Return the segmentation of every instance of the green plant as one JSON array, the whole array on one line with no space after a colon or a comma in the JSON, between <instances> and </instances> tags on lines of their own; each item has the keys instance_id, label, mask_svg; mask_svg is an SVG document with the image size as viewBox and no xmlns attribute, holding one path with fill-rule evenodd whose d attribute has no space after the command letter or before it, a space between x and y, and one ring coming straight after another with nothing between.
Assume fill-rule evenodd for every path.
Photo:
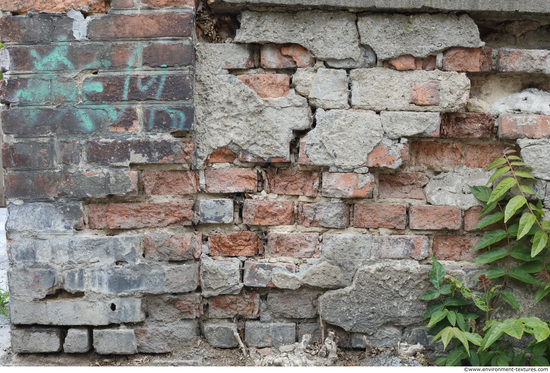
<instances>
[{"instance_id":1,"label":"green plant","mask_svg":"<svg viewBox=\"0 0 550 373\"><path fill-rule=\"evenodd\" d=\"M2 314L6 316L8 316L9 295L9 293L4 291L0 289L0 314Z\"/></svg>"},{"instance_id":2,"label":"green plant","mask_svg":"<svg viewBox=\"0 0 550 373\"><path fill-rule=\"evenodd\" d=\"M492 266L475 277L479 288L475 291L468 288L460 281L446 274L444 267L434 258L429 277L434 288L426 291L419 299L438 302L430 306L424 317L428 322L433 341L441 341L445 349L452 342L452 347L447 356L439 356L436 361L439 365L451 366L464 364L479 365L549 365L550 345L549 341L550 331L548 323L535 317L525 317L494 320L494 310L505 302L519 312L521 307L508 284L511 278L537 288L534 303L538 302L550 293L550 280L548 259L550 255L548 235L550 222L543 221L542 200L524 180L536 179L530 173L531 167L524 163L514 150L508 149L488 167L488 171L495 170L486 185L469 187L474 196L485 204L480 214L481 219L476 228L487 230L472 251L486 251L472 261ZM516 352L506 339L505 335L518 339L530 336L532 340L524 351ZM493 188L488 186L497 183Z\"/></svg>"}]
</instances>

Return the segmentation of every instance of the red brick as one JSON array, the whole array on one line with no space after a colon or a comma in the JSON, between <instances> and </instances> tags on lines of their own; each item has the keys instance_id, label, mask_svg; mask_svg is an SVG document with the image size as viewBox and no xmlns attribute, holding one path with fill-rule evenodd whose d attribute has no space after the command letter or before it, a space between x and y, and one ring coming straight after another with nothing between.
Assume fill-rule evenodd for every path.
<instances>
[{"instance_id":1,"label":"red brick","mask_svg":"<svg viewBox=\"0 0 550 373\"><path fill-rule=\"evenodd\" d=\"M435 206L428 205L424 206L411 206L409 209L409 225L411 229L418 230L457 230L461 228L462 224L462 210L456 206Z\"/></svg>"},{"instance_id":2,"label":"red brick","mask_svg":"<svg viewBox=\"0 0 550 373\"><path fill-rule=\"evenodd\" d=\"M136 0L111 0L111 9L123 9L132 8L136 7L135 2Z\"/></svg>"},{"instance_id":3,"label":"red brick","mask_svg":"<svg viewBox=\"0 0 550 373\"><path fill-rule=\"evenodd\" d=\"M469 236L435 236L433 243L433 254L437 260L469 261L473 259L477 256L477 253L471 251L479 241L481 237Z\"/></svg>"},{"instance_id":4,"label":"red brick","mask_svg":"<svg viewBox=\"0 0 550 373\"><path fill-rule=\"evenodd\" d=\"M67 17L63 18L52 15L43 15L39 16L28 17L14 16L6 16L0 17L0 33L3 43L22 43L29 44L54 42L62 39L69 41L75 40L72 29L73 20Z\"/></svg>"},{"instance_id":5,"label":"red brick","mask_svg":"<svg viewBox=\"0 0 550 373\"><path fill-rule=\"evenodd\" d=\"M182 261L195 259L199 258L201 254L202 236L200 233L178 233L176 234L151 234L143 237L144 255L145 258L153 260L172 261Z\"/></svg>"},{"instance_id":6,"label":"red brick","mask_svg":"<svg viewBox=\"0 0 550 373\"><path fill-rule=\"evenodd\" d=\"M293 44L295 45L284 46L280 45L268 44L261 47L261 63L262 67L271 69L302 68L313 66L315 62L315 58L310 54L308 50L299 45Z\"/></svg>"},{"instance_id":7,"label":"red brick","mask_svg":"<svg viewBox=\"0 0 550 373\"><path fill-rule=\"evenodd\" d=\"M125 229L148 228L166 227L175 225L184 226L188 226L192 224L194 201L179 201L175 202L164 202L122 203L100 204L92 204L88 205L89 228L93 229Z\"/></svg>"},{"instance_id":8,"label":"red brick","mask_svg":"<svg viewBox=\"0 0 550 373\"><path fill-rule=\"evenodd\" d=\"M378 228L401 229L405 229L407 225L407 210L405 205L393 204L356 204L354 214L354 227L361 228Z\"/></svg>"},{"instance_id":9,"label":"red brick","mask_svg":"<svg viewBox=\"0 0 550 373\"><path fill-rule=\"evenodd\" d=\"M202 314L203 307L201 294L193 293L191 294L168 295L152 296L148 296L146 299L148 319L156 321L178 321L182 319L192 319L200 317Z\"/></svg>"},{"instance_id":10,"label":"red brick","mask_svg":"<svg viewBox=\"0 0 550 373\"><path fill-rule=\"evenodd\" d=\"M271 257L282 257L305 258L311 258L317 256L319 243L319 233L282 233L270 232L267 237L267 243L266 254Z\"/></svg>"},{"instance_id":11,"label":"red brick","mask_svg":"<svg viewBox=\"0 0 550 373\"><path fill-rule=\"evenodd\" d=\"M257 192L257 173L255 169L235 168L226 168L224 169L217 169L205 170L204 172L206 188L206 192L211 193L228 193L251 192Z\"/></svg>"},{"instance_id":12,"label":"red brick","mask_svg":"<svg viewBox=\"0 0 550 373\"><path fill-rule=\"evenodd\" d=\"M468 72L489 72L492 68L492 50L489 48L451 48L444 53L443 62L443 70L449 71Z\"/></svg>"},{"instance_id":13,"label":"red brick","mask_svg":"<svg viewBox=\"0 0 550 373\"><path fill-rule=\"evenodd\" d=\"M21 13L25 13L31 10L44 13L64 13L68 12L72 9L77 10L82 10L91 13L106 13L106 0L58 0L54 1L48 0L7 0L1 2L0 10L6 12Z\"/></svg>"},{"instance_id":14,"label":"red brick","mask_svg":"<svg viewBox=\"0 0 550 373\"><path fill-rule=\"evenodd\" d=\"M242 75L238 76L239 80L240 80L251 89L257 93L262 98L274 98L287 96L290 88L290 79L288 75L284 74L254 74L250 75Z\"/></svg>"},{"instance_id":15,"label":"red brick","mask_svg":"<svg viewBox=\"0 0 550 373\"><path fill-rule=\"evenodd\" d=\"M114 14L92 19L88 25L88 39L95 40L128 39L150 38L171 37L189 37L193 28L193 18L192 14L169 13L157 13L155 14L131 15Z\"/></svg>"},{"instance_id":16,"label":"red brick","mask_svg":"<svg viewBox=\"0 0 550 373\"><path fill-rule=\"evenodd\" d=\"M294 225L294 202L262 201L246 199L244 202L243 213L243 223L253 225Z\"/></svg>"},{"instance_id":17,"label":"red brick","mask_svg":"<svg viewBox=\"0 0 550 373\"><path fill-rule=\"evenodd\" d=\"M372 151L368 155L366 165L367 167L382 168L388 168L395 169L401 167L406 166L409 160L409 144L395 143L389 146L382 144L376 145Z\"/></svg>"},{"instance_id":18,"label":"red brick","mask_svg":"<svg viewBox=\"0 0 550 373\"><path fill-rule=\"evenodd\" d=\"M423 59L417 59L417 69L420 69L419 64L421 64L422 71L423 70L431 71L435 70L436 66L436 56L431 55Z\"/></svg>"},{"instance_id":19,"label":"red brick","mask_svg":"<svg viewBox=\"0 0 550 373\"><path fill-rule=\"evenodd\" d=\"M150 100L161 101L179 101L192 99L193 95L193 88L192 90L193 79L191 75L187 74L168 75L162 74L152 74L147 75L115 75L111 76L101 75L88 77L83 80L83 100L92 102L115 101L146 101Z\"/></svg>"},{"instance_id":20,"label":"red brick","mask_svg":"<svg viewBox=\"0 0 550 373\"><path fill-rule=\"evenodd\" d=\"M475 168L485 168L489 166L491 162L502 155L503 150L511 146L504 144L474 144L470 145L464 145L464 163L466 167Z\"/></svg>"},{"instance_id":21,"label":"red brick","mask_svg":"<svg viewBox=\"0 0 550 373\"><path fill-rule=\"evenodd\" d=\"M156 8L173 7L194 7L195 5L195 0L141 0L142 4L148 7Z\"/></svg>"},{"instance_id":22,"label":"red brick","mask_svg":"<svg viewBox=\"0 0 550 373\"><path fill-rule=\"evenodd\" d=\"M294 264L278 263L261 263L248 260L244 265L244 271L243 282L245 286L252 287L276 287L271 280L272 274L274 270L282 270L291 273L295 273L296 269Z\"/></svg>"},{"instance_id":23,"label":"red brick","mask_svg":"<svg viewBox=\"0 0 550 373\"><path fill-rule=\"evenodd\" d=\"M288 169L268 168L265 172L264 188L267 193L283 194L290 195L302 195L310 197L315 197L317 194L319 183L319 175L317 172L296 170Z\"/></svg>"},{"instance_id":24,"label":"red brick","mask_svg":"<svg viewBox=\"0 0 550 373\"><path fill-rule=\"evenodd\" d=\"M199 189L199 179L198 172L194 171L143 171L141 177L145 194L149 196L154 195L183 195L196 193Z\"/></svg>"},{"instance_id":25,"label":"red brick","mask_svg":"<svg viewBox=\"0 0 550 373\"><path fill-rule=\"evenodd\" d=\"M181 67L194 64L194 50L192 46L180 43L154 43L146 46L143 50L143 65L147 65L151 67L179 66Z\"/></svg>"},{"instance_id":26,"label":"red brick","mask_svg":"<svg viewBox=\"0 0 550 373\"><path fill-rule=\"evenodd\" d=\"M322 176L322 194L324 197L343 198L372 198L373 193L374 179L373 174L341 173L324 172Z\"/></svg>"},{"instance_id":27,"label":"red brick","mask_svg":"<svg viewBox=\"0 0 550 373\"><path fill-rule=\"evenodd\" d=\"M215 150L211 152L205 161L207 163L231 163L235 160L237 155L231 149L224 147Z\"/></svg>"},{"instance_id":28,"label":"red brick","mask_svg":"<svg viewBox=\"0 0 550 373\"><path fill-rule=\"evenodd\" d=\"M392 235L388 236L379 236L379 243L380 259L410 259L419 260L426 259L429 254L429 238L426 236L400 235Z\"/></svg>"},{"instance_id":29,"label":"red brick","mask_svg":"<svg viewBox=\"0 0 550 373\"><path fill-rule=\"evenodd\" d=\"M324 202L314 203L308 203L300 202L298 212L298 224L308 227L344 228L346 228L349 224L350 209L349 204Z\"/></svg>"},{"instance_id":30,"label":"red brick","mask_svg":"<svg viewBox=\"0 0 550 373\"><path fill-rule=\"evenodd\" d=\"M458 143L427 142L417 141L411 142L411 153L413 160L413 164L417 166L424 166L435 169L440 169L453 168L461 165L462 161L462 144Z\"/></svg>"},{"instance_id":31,"label":"red brick","mask_svg":"<svg viewBox=\"0 0 550 373\"><path fill-rule=\"evenodd\" d=\"M162 107L155 107L143 108L143 130L147 132L151 132L170 133L178 131L192 131L194 128L194 108L182 106L180 107L163 105Z\"/></svg>"},{"instance_id":32,"label":"red brick","mask_svg":"<svg viewBox=\"0 0 550 373\"><path fill-rule=\"evenodd\" d=\"M396 198L401 199L426 199L423 188L429 181L429 178L426 174L418 172L412 172L410 173L384 174L379 174L379 198L382 199Z\"/></svg>"},{"instance_id":33,"label":"red brick","mask_svg":"<svg viewBox=\"0 0 550 373\"><path fill-rule=\"evenodd\" d=\"M550 51L546 50L535 50L513 49L501 49L498 51L497 62L497 70L500 72L516 72L539 73L546 73L549 67L548 58L550 55Z\"/></svg>"},{"instance_id":34,"label":"red brick","mask_svg":"<svg viewBox=\"0 0 550 373\"><path fill-rule=\"evenodd\" d=\"M398 57L388 60L384 62L384 67L388 68L392 68L399 71L416 70L416 58L411 55L403 55Z\"/></svg>"},{"instance_id":35,"label":"red brick","mask_svg":"<svg viewBox=\"0 0 550 373\"><path fill-rule=\"evenodd\" d=\"M257 294L241 294L239 295L226 295L213 297L208 300L209 307L208 310L209 318L232 318L237 317L252 318L256 318L259 316L260 302L260 296Z\"/></svg>"},{"instance_id":36,"label":"red brick","mask_svg":"<svg viewBox=\"0 0 550 373\"><path fill-rule=\"evenodd\" d=\"M52 142L30 141L28 142L20 142L12 144L3 144L2 149L2 159L4 168L29 169L48 169L54 166L55 149Z\"/></svg>"},{"instance_id":37,"label":"red brick","mask_svg":"<svg viewBox=\"0 0 550 373\"><path fill-rule=\"evenodd\" d=\"M439 105L440 101L440 82L435 80L431 80L426 82L412 84L411 88L410 99L410 103L419 106L435 106Z\"/></svg>"},{"instance_id":38,"label":"red brick","mask_svg":"<svg viewBox=\"0 0 550 373\"><path fill-rule=\"evenodd\" d=\"M254 256L263 252L263 244L259 236L253 232L237 232L239 233L219 234L213 234L208 236L208 240L210 249L210 256Z\"/></svg>"},{"instance_id":39,"label":"red brick","mask_svg":"<svg viewBox=\"0 0 550 373\"><path fill-rule=\"evenodd\" d=\"M474 206L464 212L464 231L478 231L473 228L483 219L479 217L480 211L481 213L482 207L480 206ZM498 222L483 228L479 229L479 231L485 231L497 229L504 229L504 225L502 222Z\"/></svg>"},{"instance_id":40,"label":"red brick","mask_svg":"<svg viewBox=\"0 0 550 373\"><path fill-rule=\"evenodd\" d=\"M480 113L448 113L443 115L441 123L441 138L492 138L495 124L495 119L492 115Z\"/></svg>"},{"instance_id":41,"label":"red brick","mask_svg":"<svg viewBox=\"0 0 550 373\"><path fill-rule=\"evenodd\" d=\"M550 137L550 115L522 114L503 114L499 116L499 137L507 139L530 138L537 139Z\"/></svg>"}]
</instances>

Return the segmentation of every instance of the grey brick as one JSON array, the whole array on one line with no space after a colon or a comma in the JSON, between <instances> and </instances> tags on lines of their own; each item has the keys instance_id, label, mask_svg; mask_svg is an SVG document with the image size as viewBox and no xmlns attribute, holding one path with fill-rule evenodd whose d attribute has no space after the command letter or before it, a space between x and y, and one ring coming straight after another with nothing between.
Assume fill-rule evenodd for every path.
<instances>
[{"instance_id":1,"label":"grey brick","mask_svg":"<svg viewBox=\"0 0 550 373\"><path fill-rule=\"evenodd\" d=\"M118 355L134 354L138 352L137 347L137 342L133 329L104 329L100 330L96 329L93 332L93 347L98 354L120 354Z\"/></svg>"},{"instance_id":2,"label":"grey brick","mask_svg":"<svg viewBox=\"0 0 550 373\"><path fill-rule=\"evenodd\" d=\"M250 347L273 347L296 343L296 324L292 323L264 323L251 321L245 323L245 342Z\"/></svg>"},{"instance_id":3,"label":"grey brick","mask_svg":"<svg viewBox=\"0 0 550 373\"><path fill-rule=\"evenodd\" d=\"M163 326L149 326L137 328L134 330L137 342L137 350L141 353L165 353L177 351L184 347L188 347L193 345L197 342L199 328L196 321L183 321Z\"/></svg>"},{"instance_id":4,"label":"grey brick","mask_svg":"<svg viewBox=\"0 0 550 373\"><path fill-rule=\"evenodd\" d=\"M27 203L20 205L8 204L8 217L5 230L9 233L16 232L29 232L35 235L37 231L60 232L65 232L72 231L79 229L83 226L83 211L80 203L68 202L63 204L41 203Z\"/></svg>"},{"instance_id":5,"label":"grey brick","mask_svg":"<svg viewBox=\"0 0 550 373\"><path fill-rule=\"evenodd\" d=\"M199 223L224 224L233 223L233 215L234 209L233 204L233 200L229 199L213 199L209 200L203 200L199 201Z\"/></svg>"},{"instance_id":6,"label":"grey brick","mask_svg":"<svg viewBox=\"0 0 550 373\"><path fill-rule=\"evenodd\" d=\"M203 296L207 297L216 296L222 294L237 294L243 286L240 280L240 260L235 258L220 260L214 260L204 254L201 258L201 268L200 272L201 288Z\"/></svg>"},{"instance_id":7,"label":"grey brick","mask_svg":"<svg viewBox=\"0 0 550 373\"><path fill-rule=\"evenodd\" d=\"M60 329L52 328L36 328L31 328L26 329L16 328L12 328L11 333L11 343L12 351L16 353L49 353L61 351L62 345L62 334Z\"/></svg>"},{"instance_id":8,"label":"grey brick","mask_svg":"<svg viewBox=\"0 0 550 373\"><path fill-rule=\"evenodd\" d=\"M204 334L210 346L218 348L234 348L239 346L238 342L234 335L234 331L237 332L237 325L233 323L214 323L210 322L204 324Z\"/></svg>"},{"instance_id":9,"label":"grey brick","mask_svg":"<svg viewBox=\"0 0 550 373\"><path fill-rule=\"evenodd\" d=\"M288 294L272 293L267 295L267 305L268 309L274 317L293 318L298 318L303 319L316 317L317 313L317 297L313 295L301 294Z\"/></svg>"},{"instance_id":10,"label":"grey brick","mask_svg":"<svg viewBox=\"0 0 550 373\"><path fill-rule=\"evenodd\" d=\"M68 331L64 341L63 347L63 351L67 353L85 353L89 351L92 347L90 331L85 328L70 328Z\"/></svg>"}]
</instances>

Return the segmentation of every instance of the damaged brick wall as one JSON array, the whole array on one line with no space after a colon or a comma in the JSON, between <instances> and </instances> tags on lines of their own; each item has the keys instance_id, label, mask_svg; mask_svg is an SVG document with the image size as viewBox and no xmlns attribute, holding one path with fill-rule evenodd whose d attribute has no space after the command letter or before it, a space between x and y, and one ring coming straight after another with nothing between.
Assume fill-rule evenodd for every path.
<instances>
[{"instance_id":1,"label":"damaged brick wall","mask_svg":"<svg viewBox=\"0 0 550 373\"><path fill-rule=\"evenodd\" d=\"M550 174L549 16L542 14L483 13L415 12L411 9L377 11L368 7L338 8L271 7L270 1L241 1L137 0L35 2L8 1L0 18L0 40L6 45L1 60L6 73L2 88L3 161L8 204L12 345L16 353L48 352L118 354L171 352L194 344L202 337L213 347L237 348L236 331L249 347L268 347L292 343L308 332L318 341L324 328L336 330L341 346L361 348L365 335L373 346L390 346L400 342L429 344L421 319L427 305L416 298L428 287L429 258L432 254L462 278L471 278L481 267L467 262L483 232L473 231L480 207L467 185L484 185L490 175L483 170L503 148L516 145L538 178L532 187L544 197ZM530 314L548 318L548 303L541 302ZM527 293L516 285L516 298Z\"/></svg>"}]
</instances>

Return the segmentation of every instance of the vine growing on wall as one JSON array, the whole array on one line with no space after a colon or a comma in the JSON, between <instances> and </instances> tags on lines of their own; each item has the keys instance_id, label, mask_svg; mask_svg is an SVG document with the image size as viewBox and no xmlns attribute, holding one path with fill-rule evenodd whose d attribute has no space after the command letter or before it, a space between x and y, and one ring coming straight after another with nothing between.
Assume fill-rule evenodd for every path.
<instances>
[{"instance_id":1,"label":"vine growing on wall","mask_svg":"<svg viewBox=\"0 0 550 373\"><path fill-rule=\"evenodd\" d=\"M550 293L549 259L550 255L549 235L550 222L543 220L544 214L541 197L531 188L529 181L535 179L530 172L531 168L512 149L508 149L486 169L494 172L485 186L471 186L471 191L484 205L479 216L480 220L475 229L487 229L473 251L485 250L474 262L491 266L476 277L478 289L474 290L468 288L460 281L446 274L445 268L434 258L429 277L433 287L425 292L419 299L436 302L430 306L424 317L428 321L429 333L434 336L432 342L439 341L446 348L452 346L447 356L439 356L436 361L438 365L454 366L459 365L493 366L524 365L549 365L550 343L550 328L548 322L532 316L500 320L495 317L495 310L505 303L518 312L522 309L509 284L513 278L537 289L533 303L538 303ZM532 338L527 348L521 351L515 350L505 335L519 340Z\"/></svg>"}]
</instances>

